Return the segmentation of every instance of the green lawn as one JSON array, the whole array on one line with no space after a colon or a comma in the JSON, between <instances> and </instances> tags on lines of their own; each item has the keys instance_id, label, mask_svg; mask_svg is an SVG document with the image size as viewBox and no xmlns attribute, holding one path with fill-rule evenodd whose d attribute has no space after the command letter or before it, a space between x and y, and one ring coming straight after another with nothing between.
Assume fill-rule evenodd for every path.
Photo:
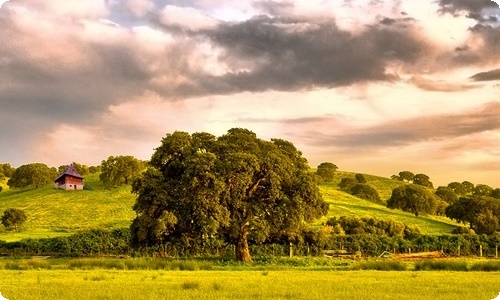
<instances>
[{"instance_id":1,"label":"green lawn","mask_svg":"<svg viewBox=\"0 0 500 300\"><path fill-rule=\"evenodd\" d=\"M424 271L420 272L408 271L319 271L297 270L273 271L151 271L95 270L36 270L18 271L0 270L0 292L8 299L80 299L207 299L360 299L399 299L426 300L493 299L500 291L500 272L474 272Z\"/></svg>"},{"instance_id":2,"label":"green lawn","mask_svg":"<svg viewBox=\"0 0 500 300\"><path fill-rule=\"evenodd\" d=\"M94 190L72 191L57 190L48 185L37 189L17 190L10 190L4 187L4 191L0 193L0 213L10 207L22 209L26 212L28 219L21 232L10 232L0 229L0 239L8 241L18 240L26 237L35 238L50 237L70 234L82 229L99 228L111 228L128 227L135 214L131 209L135 201L135 196L130 193L130 186L115 188L106 188L98 181L98 176L94 174L86 177L86 183Z\"/></svg>"}]
</instances>

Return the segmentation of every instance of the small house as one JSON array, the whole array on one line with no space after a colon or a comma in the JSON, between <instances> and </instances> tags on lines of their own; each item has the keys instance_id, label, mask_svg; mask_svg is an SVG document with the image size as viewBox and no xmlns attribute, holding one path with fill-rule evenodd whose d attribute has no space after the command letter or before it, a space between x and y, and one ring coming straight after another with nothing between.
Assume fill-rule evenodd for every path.
<instances>
[{"instance_id":1,"label":"small house","mask_svg":"<svg viewBox=\"0 0 500 300\"><path fill-rule=\"evenodd\" d=\"M83 190L84 184L84 179L74 167L72 164L67 166L65 170L54 182L54 188L58 188L66 190Z\"/></svg>"}]
</instances>

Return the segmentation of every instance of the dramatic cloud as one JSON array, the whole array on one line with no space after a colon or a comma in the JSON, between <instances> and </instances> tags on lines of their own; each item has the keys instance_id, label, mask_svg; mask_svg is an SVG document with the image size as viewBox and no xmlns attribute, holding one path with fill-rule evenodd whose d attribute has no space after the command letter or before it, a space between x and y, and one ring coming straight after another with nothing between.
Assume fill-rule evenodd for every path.
<instances>
[{"instance_id":1,"label":"dramatic cloud","mask_svg":"<svg viewBox=\"0 0 500 300\"><path fill-rule=\"evenodd\" d=\"M489 81L500 80L500 69L496 69L494 70L493 70L485 72L481 72L469 77L475 81Z\"/></svg>"},{"instance_id":2,"label":"dramatic cloud","mask_svg":"<svg viewBox=\"0 0 500 300\"><path fill-rule=\"evenodd\" d=\"M293 141L313 163L329 160L356 170L357 160L369 169L359 171L386 175L388 160L396 168L405 163L419 162L431 172L442 174L461 171L458 160L464 162L478 180L490 171L480 172L481 167L498 159L499 126L496 116L500 114L497 81L500 77L500 38L499 9L492 1L330 0L247 1L179 0L69 0L12 0L1 4L0 16L0 160L18 165L36 160L59 166L72 160L95 165L110 155L128 154L147 159L164 134L175 130L211 132L218 135L233 127L247 127L264 138L281 137ZM432 169L438 159L448 170ZM453 158L440 153L453 153Z\"/></svg>"}]
</instances>

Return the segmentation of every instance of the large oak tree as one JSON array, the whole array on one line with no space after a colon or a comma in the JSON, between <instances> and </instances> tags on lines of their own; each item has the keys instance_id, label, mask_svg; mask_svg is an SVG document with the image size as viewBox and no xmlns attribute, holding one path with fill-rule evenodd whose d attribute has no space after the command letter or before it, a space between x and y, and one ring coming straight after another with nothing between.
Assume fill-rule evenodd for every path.
<instances>
[{"instance_id":1,"label":"large oak tree","mask_svg":"<svg viewBox=\"0 0 500 300\"><path fill-rule=\"evenodd\" d=\"M263 240L271 236L292 237L298 233L302 225L326 214L328 206L322 199L306 160L291 142L279 139L268 141L260 139L250 130L236 128L230 130L224 135L217 137L207 133L194 133L176 132L166 135L152 157L149 168L133 185L133 193L137 194L137 200L134 206L137 216L131 225L133 241L140 245L160 245L171 241L202 242L214 237L222 237L224 241L235 245L235 255L237 260L247 262L251 260L248 244L248 235L253 234Z\"/></svg>"}]
</instances>

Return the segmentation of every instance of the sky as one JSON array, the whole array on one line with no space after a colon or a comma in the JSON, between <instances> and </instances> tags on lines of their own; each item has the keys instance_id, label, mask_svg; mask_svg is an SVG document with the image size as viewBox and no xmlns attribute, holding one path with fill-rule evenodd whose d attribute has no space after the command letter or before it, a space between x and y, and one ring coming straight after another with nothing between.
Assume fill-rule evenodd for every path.
<instances>
[{"instance_id":1,"label":"sky","mask_svg":"<svg viewBox=\"0 0 500 300\"><path fill-rule=\"evenodd\" d=\"M294 143L313 168L325 161L336 163L340 170L390 176L404 170L427 174L436 186L464 180L500 188L500 8L496 2L487 0L265 0L253 1L231 0L1 0L0 18L0 163L7 162L15 166L37 161L54 166L77 162L95 166L112 155L130 155L147 160L166 134L176 131L207 132L220 136L235 126L250 129L263 139L282 138Z\"/></svg>"}]
</instances>

